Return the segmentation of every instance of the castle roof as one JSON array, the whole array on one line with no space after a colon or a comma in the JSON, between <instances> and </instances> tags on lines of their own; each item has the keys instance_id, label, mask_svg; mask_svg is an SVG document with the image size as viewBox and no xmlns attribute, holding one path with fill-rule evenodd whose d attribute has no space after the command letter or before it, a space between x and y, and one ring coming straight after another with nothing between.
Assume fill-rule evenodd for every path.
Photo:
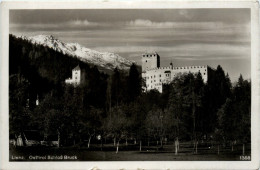
<instances>
[{"instance_id":1,"label":"castle roof","mask_svg":"<svg viewBox=\"0 0 260 170\"><path fill-rule=\"evenodd\" d=\"M73 70L80 70L80 68L78 64Z\"/></svg>"},{"instance_id":2,"label":"castle roof","mask_svg":"<svg viewBox=\"0 0 260 170\"><path fill-rule=\"evenodd\" d=\"M145 51L147 52L143 53L143 55L158 55L158 53L154 51L155 52L149 52Z\"/></svg>"}]
</instances>

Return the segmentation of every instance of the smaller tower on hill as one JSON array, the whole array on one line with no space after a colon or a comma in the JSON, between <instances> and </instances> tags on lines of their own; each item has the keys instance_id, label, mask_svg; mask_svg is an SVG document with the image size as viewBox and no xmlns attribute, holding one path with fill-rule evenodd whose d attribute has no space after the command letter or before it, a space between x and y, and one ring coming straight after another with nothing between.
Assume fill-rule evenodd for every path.
<instances>
[{"instance_id":1,"label":"smaller tower on hill","mask_svg":"<svg viewBox=\"0 0 260 170\"><path fill-rule=\"evenodd\" d=\"M65 80L66 85L67 84L71 84L75 86L78 86L81 82L81 70L79 66L80 65L76 66L73 70L72 68L72 78L69 78Z\"/></svg>"}]
</instances>

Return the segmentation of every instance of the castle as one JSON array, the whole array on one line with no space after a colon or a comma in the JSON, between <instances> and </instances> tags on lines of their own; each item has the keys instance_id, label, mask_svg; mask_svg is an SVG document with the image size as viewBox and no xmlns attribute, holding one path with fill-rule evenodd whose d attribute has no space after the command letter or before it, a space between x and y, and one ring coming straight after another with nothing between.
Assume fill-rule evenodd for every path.
<instances>
[{"instance_id":1,"label":"castle","mask_svg":"<svg viewBox=\"0 0 260 170\"><path fill-rule=\"evenodd\" d=\"M66 85L67 84L70 84L76 86L78 86L81 82L81 70L79 66L79 65L75 67L72 71L72 78L69 78L65 80Z\"/></svg>"},{"instance_id":2,"label":"castle","mask_svg":"<svg viewBox=\"0 0 260 170\"><path fill-rule=\"evenodd\" d=\"M177 67L173 67L173 65L171 62L169 67L160 67L160 56L155 52L153 53L146 53L142 55L142 78L145 80L146 84L146 90L148 91L152 89L157 89L161 94L163 90L163 84L167 84L171 82L179 73L190 73L188 72L195 74L199 72L201 73L204 82L207 82L208 78L208 73L209 67L207 66L191 66Z\"/></svg>"}]
</instances>

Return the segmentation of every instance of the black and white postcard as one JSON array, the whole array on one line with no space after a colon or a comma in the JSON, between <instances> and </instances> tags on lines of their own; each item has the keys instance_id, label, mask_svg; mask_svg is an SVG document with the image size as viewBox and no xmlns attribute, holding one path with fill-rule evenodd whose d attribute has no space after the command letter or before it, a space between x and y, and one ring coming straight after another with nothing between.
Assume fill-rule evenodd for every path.
<instances>
[{"instance_id":1,"label":"black and white postcard","mask_svg":"<svg viewBox=\"0 0 260 170\"><path fill-rule=\"evenodd\" d=\"M231 1L199 2L194 1L180 2L165 1L161 2L113 1L107 2L94 1L77 3L63 2L2 2L1 20L1 130L1 169L166 169L259 169L259 46L258 5L257 1Z\"/></svg>"}]
</instances>

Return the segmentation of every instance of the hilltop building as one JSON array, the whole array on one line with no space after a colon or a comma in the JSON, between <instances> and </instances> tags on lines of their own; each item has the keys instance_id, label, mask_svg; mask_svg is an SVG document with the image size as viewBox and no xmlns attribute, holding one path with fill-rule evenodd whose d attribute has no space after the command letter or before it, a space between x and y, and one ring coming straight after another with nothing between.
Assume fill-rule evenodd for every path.
<instances>
[{"instance_id":1,"label":"hilltop building","mask_svg":"<svg viewBox=\"0 0 260 170\"><path fill-rule=\"evenodd\" d=\"M70 84L76 86L77 86L81 83L83 75L82 77L81 73L82 75L81 70L79 66L80 65L76 66L73 70L72 68L72 78L69 78L65 80L66 85L67 84Z\"/></svg>"},{"instance_id":2,"label":"hilltop building","mask_svg":"<svg viewBox=\"0 0 260 170\"><path fill-rule=\"evenodd\" d=\"M160 56L155 52L153 53L146 53L142 55L142 78L144 78L146 82L146 90L148 91L152 89L156 89L160 92L162 93L163 84L167 84L171 82L177 75L177 74L184 73L190 73L188 72L195 74L199 72L201 73L204 82L207 82L208 78L208 72L210 68L207 66L191 66L175 67L174 68L172 63L170 63L170 66L166 67L160 67Z\"/></svg>"}]
</instances>

